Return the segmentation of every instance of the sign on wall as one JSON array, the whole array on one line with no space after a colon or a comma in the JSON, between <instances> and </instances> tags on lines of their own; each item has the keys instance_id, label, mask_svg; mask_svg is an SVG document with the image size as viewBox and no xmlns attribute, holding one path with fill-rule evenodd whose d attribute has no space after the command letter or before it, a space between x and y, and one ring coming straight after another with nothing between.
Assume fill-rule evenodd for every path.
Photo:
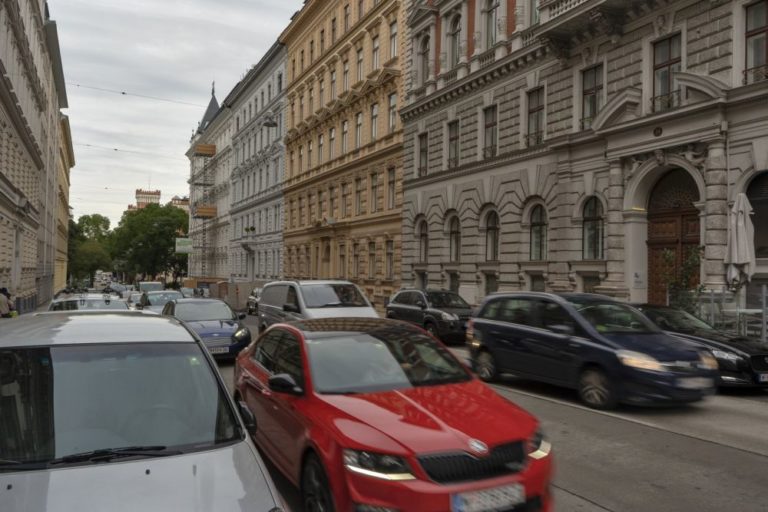
<instances>
[{"instance_id":1,"label":"sign on wall","mask_svg":"<svg viewBox=\"0 0 768 512\"><path fill-rule=\"evenodd\" d=\"M178 254L190 254L192 251L192 240L189 238L175 238L175 252Z\"/></svg>"}]
</instances>

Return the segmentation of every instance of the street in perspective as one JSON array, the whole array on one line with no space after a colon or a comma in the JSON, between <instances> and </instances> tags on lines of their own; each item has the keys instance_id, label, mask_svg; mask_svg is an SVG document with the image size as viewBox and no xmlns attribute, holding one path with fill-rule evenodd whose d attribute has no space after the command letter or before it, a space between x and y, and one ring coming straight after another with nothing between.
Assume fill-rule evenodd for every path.
<instances>
[{"instance_id":1,"label":"street in perspective","mask_svg":"<svg viewBox=\"0 0 768 512\"><path fill-rule=\"evenodd\" d=\"M768 512L768 0L333 0L187 1L182 9L159 2L113 5L87 0L0 1L0 511L507 512Z\"/></svg>"}]
</instances>

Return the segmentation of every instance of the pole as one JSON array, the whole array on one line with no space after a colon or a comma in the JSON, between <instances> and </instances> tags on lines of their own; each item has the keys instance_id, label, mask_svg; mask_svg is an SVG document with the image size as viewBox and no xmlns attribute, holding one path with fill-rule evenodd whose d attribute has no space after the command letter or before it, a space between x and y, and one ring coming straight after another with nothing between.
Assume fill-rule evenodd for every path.
<instances>
[{"instance_id":1,"label":"pole","mask_svg":"<svg viewBox=\"0 0 768 512\"><path fill-rule=\"evenodd\" d=\"M761 340L763 344L766 342L767 329L766 326L766 320L768 320L766 317L766 306L768 289L768 285L764 284L763 283L761 292L762 300L761 328Z\"/></svg>"}]
</instances>

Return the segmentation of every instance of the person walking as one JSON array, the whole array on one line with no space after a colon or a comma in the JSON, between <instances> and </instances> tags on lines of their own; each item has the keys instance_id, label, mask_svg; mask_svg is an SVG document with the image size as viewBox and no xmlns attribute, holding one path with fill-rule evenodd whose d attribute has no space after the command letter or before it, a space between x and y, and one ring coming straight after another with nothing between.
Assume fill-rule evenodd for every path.
<instances>
[{"instance_id":1,"label":"person walking","mask_svg":"<svg viewBox=\"0 0 768 512\"><path fill-rule=\"evenodd\" d=\"M11 318L11 311L13 308L10 301L10 294L7 289L6 287L0 288L0 318Z\"/></svg>"}]
</instances>

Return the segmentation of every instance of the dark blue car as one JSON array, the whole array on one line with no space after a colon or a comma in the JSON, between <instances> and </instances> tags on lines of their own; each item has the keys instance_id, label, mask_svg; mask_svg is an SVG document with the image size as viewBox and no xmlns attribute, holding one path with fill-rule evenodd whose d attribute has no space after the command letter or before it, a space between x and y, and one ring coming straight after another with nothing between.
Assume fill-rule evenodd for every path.
<instances>
[{"instance_id":1,"label":"dark blue car","mask_svg":"<svg viewBox=\"0 0 768 512\"><path fill-rule=\"evenodd\" d=\"M226 303L218 299L184 298L167 302L161 314L172 316L182 321L201 338L209 352L215 357L233 357L251 342L251 331L241 322L247 315L234 313Z\"/></svg>"},{"instance_id":2,"label":"dark blue car","mask_svg":"<svg viewBox=\"0 0 768 512\"><path fill-rule=\"evenodd\" d=\"M474 369L483 380L490 381L504 373L576 389L582 401L590 407L603 409L612 407L621 402L637 404L695 402L714 392L717 373L717 363L710 353L692 344L664 333L635 308L601 295L585 294L496 293L486 298L471 321L467 331L467 339Z\"/></svg>"}]
</instances>

